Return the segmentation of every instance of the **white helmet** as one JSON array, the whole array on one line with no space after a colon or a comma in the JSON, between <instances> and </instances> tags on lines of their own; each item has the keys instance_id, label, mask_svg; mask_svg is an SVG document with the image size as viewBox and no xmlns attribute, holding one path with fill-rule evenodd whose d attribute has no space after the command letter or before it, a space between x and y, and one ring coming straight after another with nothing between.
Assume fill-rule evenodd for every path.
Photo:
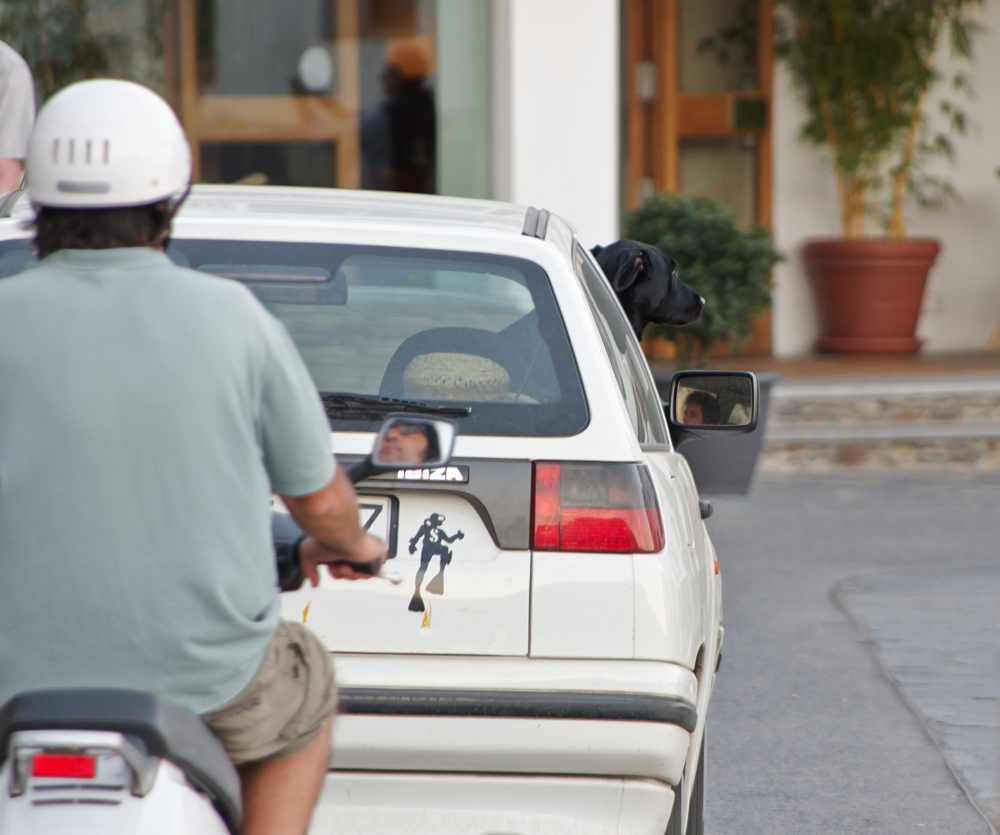
<instances>
[{"instance_id":1,"label":"white helmet","mask_svg":"<svg viewBox=\"0 0 1000 835\"><path fill-rule=\"evenodd\" d=\"M191 152L183 129L169 104L150 89L128 81L101 79L74 83L53 96L40 110L32 133L25 162L27 190L34 205L63 208L104 208L137 206L168 200L174 207L185 195L191 182Z\"/></svg>"}]
</instances>

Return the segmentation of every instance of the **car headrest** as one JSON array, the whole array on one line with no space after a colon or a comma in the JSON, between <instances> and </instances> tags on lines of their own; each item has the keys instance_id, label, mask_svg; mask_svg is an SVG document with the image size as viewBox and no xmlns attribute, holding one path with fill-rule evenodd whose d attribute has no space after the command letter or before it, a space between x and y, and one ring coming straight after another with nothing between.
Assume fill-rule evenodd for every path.
<instances>
[{"instance_id":1,"label":"car headrest","mask_svg":"<svg viewBox=\"0 0 1000 835\"><path fill-rule=\"evenodd\" d=\"M406 397L418 399L467 401L468 402L507 401L510 385L510 376L503 366L488 358L470 353L432 352L415 356L407 366L402 375L404 393Z\"/></svg>"}]
</instances>

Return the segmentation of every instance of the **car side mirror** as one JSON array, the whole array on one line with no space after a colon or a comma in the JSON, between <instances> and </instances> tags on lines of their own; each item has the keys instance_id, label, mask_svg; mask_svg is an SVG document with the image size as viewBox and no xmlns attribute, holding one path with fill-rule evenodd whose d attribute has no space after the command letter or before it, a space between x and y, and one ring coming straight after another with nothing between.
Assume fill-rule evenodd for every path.
<instances>
[{"instance_id":1,"label":"car side mirror","mask_svg":"<svg viewBox=\"0 0 1000 835\"><path fill-rule=\"evenodd\" d=\"M381 426L374 442L372 451L365 459L349 468L347 474L354 483L371 476L404 468L425 468L445 466L451 458L458 427L452 420L409 414L389 415Z\"/></svg>"},{"instance_id":2,"label":"car side mirror","mask_svg":"<svg viewBox=\"0 0 1000 835\"><path fill-rule=\"evenodd\" d=\"M669 400L664 406L670 433L675 447L692 438L708 438L719 435L745 434L753 431L757 425L759 406L759 385L755 375L749 372L692 370L677 372L672 379Z\"/></svg>"}]
</instances>

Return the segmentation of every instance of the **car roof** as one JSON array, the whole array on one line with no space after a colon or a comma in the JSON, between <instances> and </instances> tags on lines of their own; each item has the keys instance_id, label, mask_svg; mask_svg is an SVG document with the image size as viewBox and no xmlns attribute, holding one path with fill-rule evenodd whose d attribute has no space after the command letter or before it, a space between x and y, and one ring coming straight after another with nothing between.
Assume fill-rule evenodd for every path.
<instances>
[{"instance_id":1,"label":"car roof","mask_svg":"<svg viewBox=\"0 0 1000 835\"><path fill-rule=\"evenodd\" d=\"M438 229L449 227L474 228L479 231L507 236L521 235L528 207L488 200L361 190L268 186L195 185L178 215L183 218L251 215L260 220L287 220L291 215L394 226L432 226Z\"/></svg>"},{"instance_id":2,"label":"car roof","mask_svg":"<svg viewBox=\"0 0 1000 835\"><path fill-rule=\"evenodd\" d=\"M266 226L269 221L282 225L299 218L314 223L377 229L423 229L446 235L449 231L507 240L524 235L538 237L526 231L538 213L526 206L490 200L367 190L273 186L215 185L194 185L178 214L179 221L252 221ZM541 238L568 256L576 230L559 216L549 214L546 230ZM13 220L24 221L33 215L29 197L25 193L6 209ZM23 228L11 228L17 238L26 236Z\"/></svg>"}]
</instances>

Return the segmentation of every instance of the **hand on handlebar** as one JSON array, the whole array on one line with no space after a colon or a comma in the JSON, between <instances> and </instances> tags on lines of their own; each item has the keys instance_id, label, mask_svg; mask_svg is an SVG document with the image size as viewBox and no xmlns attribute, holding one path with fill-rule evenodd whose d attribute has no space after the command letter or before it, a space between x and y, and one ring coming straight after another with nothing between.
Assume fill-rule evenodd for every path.
<instances>
[{"instance_id":1,"label":"hand on handlebar","mask_svg":"<svg viewBox=\"0 0 1000 835\"><path fill-rule=\"evenodd\" d=\"M299 560L302 571L315 588L319 582L319 565L325 565L332 576L336 578L353 580L370 579L378 573L386 557L386 546L383 540L367 532L362 535L356 547L349 551L330 548L312 537L306 537L299 546Z\"/></svg>"}]
</instances>

